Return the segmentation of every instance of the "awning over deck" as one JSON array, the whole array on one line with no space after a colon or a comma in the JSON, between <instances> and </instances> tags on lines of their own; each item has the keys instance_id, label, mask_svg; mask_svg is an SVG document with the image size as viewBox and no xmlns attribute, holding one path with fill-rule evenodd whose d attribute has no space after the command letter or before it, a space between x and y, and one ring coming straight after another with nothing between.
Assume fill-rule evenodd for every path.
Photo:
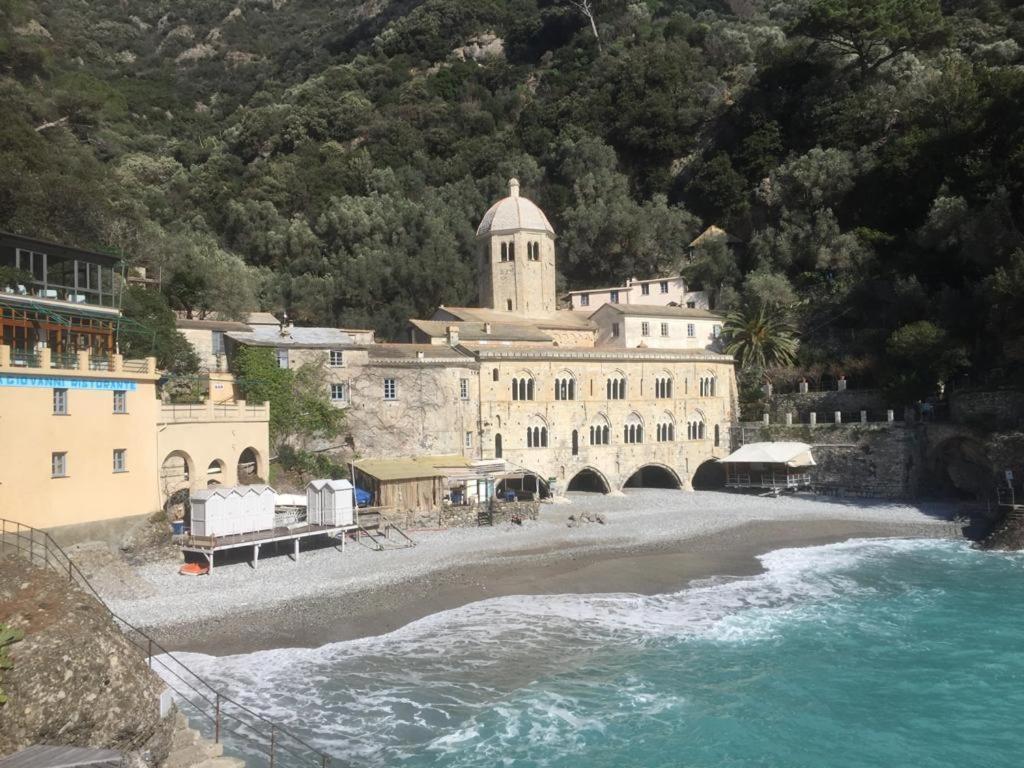
<instances>
[{"instance_id":1,"label":"awning over deck","mask_svg":"<svg viewBox=\"0 0 1024 768\"><path fill-rule=\"evenodd\" d=\"M815 465L810 445L798 442L758 442L745 445L720 461L726 464L779 464L789 467L802 467Z\"/></svg>"}]
</instances>

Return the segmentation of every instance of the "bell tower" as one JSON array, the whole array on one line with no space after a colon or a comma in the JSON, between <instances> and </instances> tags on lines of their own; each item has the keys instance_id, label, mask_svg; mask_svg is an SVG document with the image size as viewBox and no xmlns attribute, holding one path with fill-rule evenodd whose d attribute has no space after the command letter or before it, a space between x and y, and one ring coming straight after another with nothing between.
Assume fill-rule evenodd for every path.
<instances>
[{"instance_id":1,"label":"bell tower","mask_svg":"<svg viewBox=\"0 0 1024 768\"><path fill-rule=\"evenodd\" d=\"M526 315L542 315L556 311L554 231L543 212L534 202L520 195L518 179L509 180L509 195L496 203L487 211L477 230L477 237L482 242L478 264L479 286L480 307Z\"/></svg>"}]
</instances>

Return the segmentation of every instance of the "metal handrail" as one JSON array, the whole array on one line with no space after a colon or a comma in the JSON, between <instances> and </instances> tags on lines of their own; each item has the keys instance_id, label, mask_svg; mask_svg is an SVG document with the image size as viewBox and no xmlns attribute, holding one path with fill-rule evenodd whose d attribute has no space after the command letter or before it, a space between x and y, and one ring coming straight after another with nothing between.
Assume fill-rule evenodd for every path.
<instances>
[{"instance_id":1,"label":"metal handrail","mask_svg":"<svg viewBox=\"0 0 1024 768\"><path fill-rule=\"evenodd\" d=\"M79 366L78 354L74 352L68 353L53 353L51 356L51 367L61 369L77 369Z\"/></svg>"},{"instance_id":2,"label":"metal handrail","mask_svg":"<svg viewBox=\"0 0 1024 768\"><path fill-rule=\"evenodd\" d=\"M122 627L125 637L145 654L151 670L156 664L176 680L177 685L164 678L165 684L200 715L212 721L215 731L215 740L219 743L222 731L234 734L247 745L269 756L271 766L275 766L278 750L298 759L298 764L327 768L332 758L282 726L225 695L193 671L146 633L118 615L110 608L79 568L48 532L17 522L0 517L0 558L9 547L20 555L27 555L30 564L52 568L92 594L113 620ZM268 727L270 735L269 750L261 737L266 735ZM225 726L225 720L237 723L234 730ZM242 734L239 729L249 729L253 735ZM235 708L235 714L227 710L228 706ZM166 660L173 662L173 668Z\"/></svg>"}]
</instances>

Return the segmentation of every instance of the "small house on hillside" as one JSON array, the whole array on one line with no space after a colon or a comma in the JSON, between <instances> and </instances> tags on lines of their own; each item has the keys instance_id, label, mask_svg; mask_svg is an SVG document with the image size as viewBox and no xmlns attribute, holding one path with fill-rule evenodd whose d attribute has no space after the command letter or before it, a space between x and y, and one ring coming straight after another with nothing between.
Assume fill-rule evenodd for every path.
<instances>
[{"instance_id":1,"label":"small house on hillside","mask_svg":"<svg viewBox=\"0 0 1024 768\"><path fill-rule=\"evenodd\" d=\"M745 445L720 461L726 471L726 488L747 488L760 489L776 493L782 491L811 487L811 468L815 465L810 445L798 442L760 442Z\"/></svg>"}]
</instances>

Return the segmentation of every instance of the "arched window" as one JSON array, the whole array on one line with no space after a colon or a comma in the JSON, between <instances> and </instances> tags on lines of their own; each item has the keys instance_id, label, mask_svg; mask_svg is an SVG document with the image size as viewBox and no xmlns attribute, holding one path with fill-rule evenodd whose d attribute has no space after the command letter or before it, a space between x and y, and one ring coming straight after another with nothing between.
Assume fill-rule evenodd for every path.
<instances>
[{"instance_id":1,"label":"arched window","mask_svg":"<svg viewBox=\"0 0 1024 768\"><path fill-rule=\"evenodd\" d=\"M548 446L548 433L546 425L540 417L534 417L531 421L531 426L528 426L526 430L528 448L540 448Z\"/></svg>"},{"instance_id":2,"label":"arched window","mask_svg":"<svg viewBox=\"0 0 1024 768\"><path fill-rule=\"evenodd\" d=\"M494 382L499 380L499 370L498 368L494 368L492 372L492 376Z\"/></svg>"},{"instance_id":3,"label":"arched window","mask_svg":"<svg viewBox=\"0 0 1024 768\"><path fill-rule=\"evenodd\" d=\"M656 429L656 437L658 442L671 442L675 440L674 429L674 422L670 414L665 413L660 419Z\"/></svg>"},{"instance_id":4,"label":"arched window","mask_svg":"<svg viewBox=\"0 0 1024 768\"><path fill-rule=\"evenodd\" d=\"M720 425L716 424L714 427L714 446L719 448L720 444Z\"/></svg>"},{"instance_id":5,"label":"arched window","mask_svg":"<svg viewBox=\"0 0 1024 768\"><path fill-rule=\"evenodd\" d=\"M711 374L700 377L699 386L699 393L701 397L713 397L716 393L716 377Z\"/></svg>"},{"instance_id":6,"label":"arched window","mask_svg":"<svg viewBox=\"0 0 1024 768\"><path fill-rule=\"evenodd\" d=\"M610 442L610 425L605 417L599 415L590 426L590 445L608 445Z\"/></svg>"},{"instance_id":7,"label":"arched window","mask_svg":"<svg viewBox=\"0 0 1024 768\"><path fill-rule=\"evenodd\" d=\"M607 380L607 399L612 400L618 400L625 399L626 395L626 378L619 376L615 376Z\"/></svg>"},{"instance_id":8,"label":"arched window","mask_svg":"<svg viewBox=\"0 0 1024 768\"><path fill-rule=\"evenodd\" d=\"M670 375L666 373L658 376L655 382L655 394L656 398L666 399L672 397L673 381Z\"/></svg>"},{"instance_id":9,"label":"arched window","mask_svg":"<svg viewBox=\"0 0 1024 768\"><path fill-rule=\"evenodd\" d=\"M634 412L627 419L624 425L624 442L628 444L638 444L643 443L643 423L639 416Z\"/></svg>"},{"instance_id":10,"label":"arched window","mask_svg":"<svg viewBox=\"0 0 1024 768\"><path fill-rule=\"evenodd\" d=\"M533 378L528 375L518 375L511 380L512 400L535 400L535 386Z\"/></svg>"},{"instance_id":11,"label":"arched window","mask_svg":"<svg viewBox=\"0 0 1024 768\"><path fill-rule=\"evenodd\" d=\"M495 435L495 458L502 458L502 437L500 433Z\"/></svg>"},{"instance_id":12,"label":"arched window","mask_svg":"<svg viewBox=\"0 0 1024 768\"><path fill-rule=\"evenodd\" d=\"M515 261L515 246L514 242L508 242L508 261Z\"/></svg>"},{"instance_id":13,"label":"arched window","mask_svg":"<svg viewBox=\"0 0 1024 768\"><path fill-rule=\"evenodd\" d=\"M692 416L688 419L687 430L687 440L701 440L705 438L705 424L703 416L698 413Z\"/></svg>"},{"instance_id":14,"label":"arched window","mask_svg":"<svg viewBox=\"0 0 1024 768\"><path fill-rule=\"evenodd\" d=\"M502 262L508 262L508 244L502 241L501 246L501 256L500 258Z\"/></svg>"},{"instance_id":15,"label":"arched window","mask_svg":"<svg viewBox=\"0 0 1024 768\"><path fill-rule=\"evenodd\" d=\"M575 400L576 396L575 379L572 374L566 371L558 374L555 380L554 385L555 400Z\"/></svg>"},{"instance_id":16,"label":"arched window","mask_svg":"<svg viewBox=\"0 0 1024 768\"><path fill-rule=\"evenodd\" d=\"M571 436L571 447L573 456L577 456L579 453L579 434L577 430L573 430Z\"/></svg>"}]
</instances>

